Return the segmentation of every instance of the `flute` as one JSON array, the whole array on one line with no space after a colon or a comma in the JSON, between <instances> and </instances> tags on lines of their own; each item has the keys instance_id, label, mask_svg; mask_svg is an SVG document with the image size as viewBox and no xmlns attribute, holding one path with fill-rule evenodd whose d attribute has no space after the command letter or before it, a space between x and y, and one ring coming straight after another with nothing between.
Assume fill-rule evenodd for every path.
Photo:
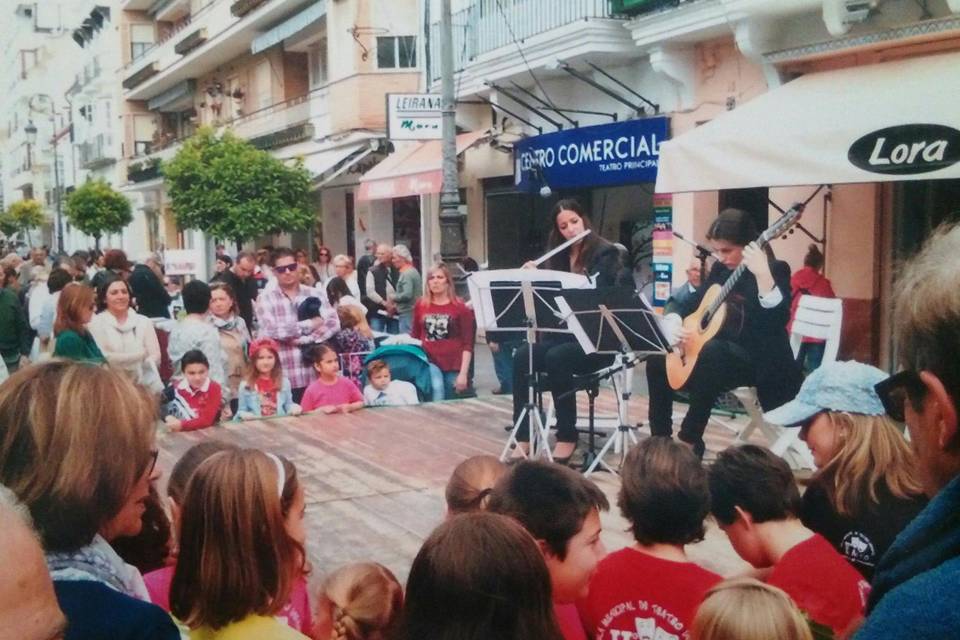
<instances>
[{"instance_id":1,"label":"flute","mask_svg":"<svg viewBox=\"0 0 960 640\"><path fill-rule=\"evenodd\" d=\"M548 260L555 255L583 239L593 231L590 229L583 230L583 232L559 245L541 257L531 263L535 267L539 267L539 265Z\"/></svg>"}]
</instances>

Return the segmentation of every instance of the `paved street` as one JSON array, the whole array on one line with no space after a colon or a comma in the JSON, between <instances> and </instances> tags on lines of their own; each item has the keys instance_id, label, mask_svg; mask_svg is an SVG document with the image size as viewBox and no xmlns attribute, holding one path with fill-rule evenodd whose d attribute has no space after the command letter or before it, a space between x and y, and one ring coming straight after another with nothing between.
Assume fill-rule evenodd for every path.
<instances>
[{"instance_id":1,"label":"paved street","mask_svg":"<svg viewBox=\"0 0 960 640\"><path fill-rule=\"evenodd\" d=\"M167 434L160 438L160 464L167 472L186 449L203 439L218 438L283 454L296 463L307 497L308 554L317 576L342 563L372 559L387 565L403 580L423 540L444 516L443 488L454 466L465 458L482 453L499 455L506 435L502 427L510 421L510 398L484 394L475 399L428 404L415 407L368 409L346 416L315 415L234 424L183 434ZM690 548L691 557L724 575L746 569L716 526L711 526L705 541ZM627 525L615 507L602 517L607 550L615 550L631 543ZM707 435L708 448L714 452L732 442L732 433L712 424ZM619 484L617 477L604 472L592 476L614 505ZM636 397L631 401L631 421L644 420L646 413L646 398ZM606 389L598 400L599 412L611 411L615 403Z\"/></svg>"}]
</instances>

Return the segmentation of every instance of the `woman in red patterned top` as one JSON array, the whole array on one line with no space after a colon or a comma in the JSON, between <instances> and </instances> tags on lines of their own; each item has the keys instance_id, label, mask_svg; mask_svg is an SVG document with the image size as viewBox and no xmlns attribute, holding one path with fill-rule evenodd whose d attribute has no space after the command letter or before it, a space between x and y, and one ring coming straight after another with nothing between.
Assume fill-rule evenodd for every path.
<instances>
[{"instance_id":1,"label":"woman in red patterned top","mask_svg":"<svg viewBox=\"0 0 960 640\"><path fill-rule=\"evenodd\" d=\"M431 363L437 366L443 374L445 398L453 398L465 392L470 385L469 370L473 352L474 338L474 313L464 302L455 295L453 280L447 266L440 264L431 268L427 273L427 285L425 295L414 305L411 335L419 340Z\"/></svg>"}]
</instances>

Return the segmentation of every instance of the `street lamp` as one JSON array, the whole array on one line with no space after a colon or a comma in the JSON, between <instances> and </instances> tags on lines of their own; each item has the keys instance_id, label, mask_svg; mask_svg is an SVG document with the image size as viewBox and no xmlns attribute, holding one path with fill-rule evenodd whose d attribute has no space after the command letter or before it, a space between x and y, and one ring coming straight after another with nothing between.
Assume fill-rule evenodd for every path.
<instances>
[{"instance_id":1,"label":"street lamp","mask_svg":"<svg viewBox=\"0 0 960 640\"><path fill-rule=\"evenodd\" d=\"M35 110L33 104L34 98L45 98L50 104L51 109L50 116L52 136L54 173L56 197L56 225L57 247L59 255L64 253L62 222L62 199L59 169L58 140L56 129L56 109L54 100L48 94L36 94L28 100L28 108L31 113ZM30 119L24 130L29 145L36 144L38 129Z\"/></svg>"}]
</instances>

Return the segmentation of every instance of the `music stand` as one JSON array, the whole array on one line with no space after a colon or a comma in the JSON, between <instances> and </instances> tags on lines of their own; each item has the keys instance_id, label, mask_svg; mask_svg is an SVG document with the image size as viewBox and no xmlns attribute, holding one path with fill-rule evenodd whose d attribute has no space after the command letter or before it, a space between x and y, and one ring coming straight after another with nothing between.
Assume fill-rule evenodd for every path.
<instances>
[{"instance_id":1,"label":"music stand","mask_svg":"<svg viewBox=\"0 0 960 640\"><path fill-rule=\"evenodd\" d=\"M669 344L660 325L659 318L643 297L630 287L616 287L585 291L566 291L555 301L568 326L585 353L614 354L620 362L594 373L597 382L635 365L647 356L667 353ZM629 442L637 443L636 433L627 422L625 403L620 403L618 414L620 424L599 452L595 454L594 439L595 434L592 414L589 426L590 447L584 473L589 476L600 465L612 474L617 472L603 459L612 446L624 456Z\"/></svg>"},{"instance_id":2,"label":"music stand","mask_svg":"<svg viewBox=\"0 0 960 640\"><path fill-rule=\"evenodd\" d=\"M527 383L527 402L515 422L499 459L506 460L511 447L519 447L517 432L526 419L528 426L530 450L524 457L534 458L542 454L552 461L548 440L549 430L542 417L536 401L540 378L533 365L533 347L537 342L537 333L571 333L564 325L556 300L566 291L565 287L588 287L592 284L586 276L555 271L530 269L513 269L470 273L468 283L478 326L485 329L512 332L525 332L528 344Z\"/></svg>"}]
</instances>

